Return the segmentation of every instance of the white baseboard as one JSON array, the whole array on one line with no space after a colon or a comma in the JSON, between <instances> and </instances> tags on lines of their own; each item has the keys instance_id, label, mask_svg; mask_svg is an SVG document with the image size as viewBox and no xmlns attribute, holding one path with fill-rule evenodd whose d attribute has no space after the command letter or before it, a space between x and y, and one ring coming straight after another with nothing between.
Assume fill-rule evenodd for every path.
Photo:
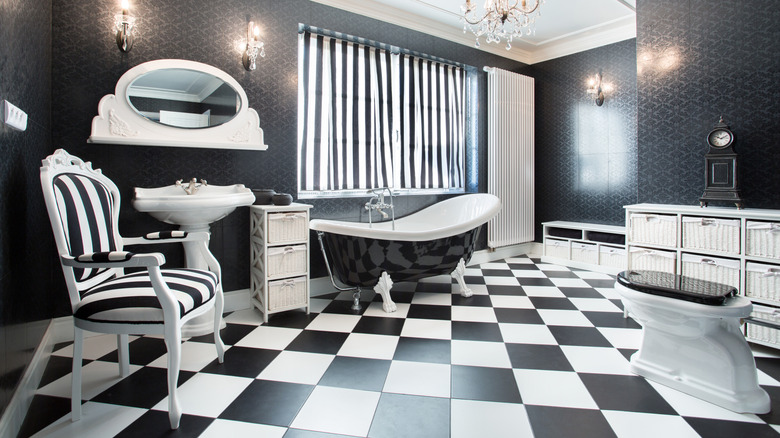
<instances>
[{"instance_id":1,"label":"white baseboard","mask_svg":"<svg viewBox=\"0 0 780 438\"><path fill-rule=\"evenodd\" d=\"M0 437L14 437L18 435L37 389L39 385L55 343L53 333L54 322L52 319L48 324L41 341L36 348L30 363L25 369L23 376L16 389L0 420Z\"/></svg>"}]
</instances>

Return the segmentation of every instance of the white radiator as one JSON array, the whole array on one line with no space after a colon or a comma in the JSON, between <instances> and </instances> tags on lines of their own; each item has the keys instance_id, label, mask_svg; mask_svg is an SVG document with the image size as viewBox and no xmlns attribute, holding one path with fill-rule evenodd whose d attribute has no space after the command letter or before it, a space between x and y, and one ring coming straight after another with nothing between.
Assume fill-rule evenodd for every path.
<instances>
[{"instance_id":1,"label":"white radiator","mask_svg":"<svg viewBox=\"0 0 780 438\"><path fill-rule=\"evenodd\" d=\"M497 196L502 201L502 211L488 223L488 247L493 248L533 241L535 228L534 219L534 79L526 76L491 67L485 67L488 77L487 105L488 115L488 192Z\"/></svg>"}]
</instances>

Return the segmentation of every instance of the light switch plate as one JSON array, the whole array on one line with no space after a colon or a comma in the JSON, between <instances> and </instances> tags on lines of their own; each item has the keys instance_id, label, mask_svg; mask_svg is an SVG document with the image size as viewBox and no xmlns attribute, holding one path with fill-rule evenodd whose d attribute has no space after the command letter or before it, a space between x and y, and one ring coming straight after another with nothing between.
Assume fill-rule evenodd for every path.
<instances>
[{"instance_id":1,"label":"light switch plate","mask_svg":"<svg viewBox=\"0 0 780 438\"><path fill-rule=\"evenodd\" d=\"M25 131L27 126L27 114L23 111L17 107L6 100L4 100L3 102L4 110L3 108L4 117L3 119L5 124L18 130Z\"/></svg>"}]
</instances>

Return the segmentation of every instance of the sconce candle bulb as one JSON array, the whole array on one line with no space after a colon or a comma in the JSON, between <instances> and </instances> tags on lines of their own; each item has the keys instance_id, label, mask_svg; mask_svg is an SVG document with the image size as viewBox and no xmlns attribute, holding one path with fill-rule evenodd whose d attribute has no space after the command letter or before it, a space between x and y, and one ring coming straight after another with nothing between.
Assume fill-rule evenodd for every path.
<instances>
[{"instance_id":1,"label":"sconce candle bulb","mask_svg":"<svg viewBox=\"0 0 780 438\"><path fill-rule=\"evenodd\" d=\"M589 79L588 84L587 93L590 94L595 95L595 104L600 107L604 103L605 97L605 93L612 91L612 86L608 84L602 82L602 75L600 71L596 76Z\"/></svg>"},{"instance_id":2,"label":"sconce candle bulb","mask_svg":"<svg viewBox=\"0 0 780 438\"><path fill-rule=\"evenodd\" d=\"M265 58L264 43L259 39L260 31L259 27L254 24L254 22L250 21L247 30L247 40L244 52L242 58L242 64L247 71L252 71L256 69L256 62L258 55Z\"/></svg>"},{"instance_id":3,"label":"sconce candle bulb","mask_svg":"<svg viewBox=\"0 0 780 438\"><path fill-rule=\"evenodd\" d=\"M129 14L129 4L128 0L121 0L121 13L115 16L116 40L117 45L120 51L125 52L129 52L131 49L134 41L132 31L133 31L136 18Z\"/></svg>"}]
</instances>

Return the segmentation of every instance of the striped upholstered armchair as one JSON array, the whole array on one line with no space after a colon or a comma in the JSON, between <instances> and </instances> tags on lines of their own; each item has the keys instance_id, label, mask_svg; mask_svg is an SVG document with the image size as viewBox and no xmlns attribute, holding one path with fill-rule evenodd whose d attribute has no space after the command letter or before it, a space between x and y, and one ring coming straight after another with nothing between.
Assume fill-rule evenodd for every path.
<instances>
[{"instance_id":1,"label":"striped upholstered armchair","mask_svg":"<svg viewBox=\"0 0 780 438\"><path fill-rule=\"evenodd\" d=\"M81 368L84 330L117 335L120 376L129 375L128 334L163 334L168 352L169 417L171 428L178 428L182 413L176 391L181 357L181 327L189 320L210 311L215 312L214 339L220 363L224 357L224 346L219 334L223 304L220 265L208 249L209 234L205 232L186 233L180 232L153 233L137 238L123 238L118 232L118 216L120 208L120 194L115 184L90 164L60 149L42 161L40 172L42 188L71 302L74 325L74 338L71 409L73 422L81 418ZM123 246L168 242L195 242L207 262L208 270L186 269L160 269L166 260L161 253L135 253L126 251ZM143 268L125 275L124 268Z\"/></svg>"}]
</instances>

